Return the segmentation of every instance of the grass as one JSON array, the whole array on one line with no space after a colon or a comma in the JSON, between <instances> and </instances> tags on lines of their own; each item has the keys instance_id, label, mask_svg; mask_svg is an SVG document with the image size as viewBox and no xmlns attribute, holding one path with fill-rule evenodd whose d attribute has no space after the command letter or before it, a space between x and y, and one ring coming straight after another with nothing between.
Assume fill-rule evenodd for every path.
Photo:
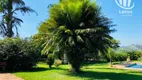
<instances>
[{"instance_id":1,"label":"grass","mask_svg":"<svg viewBox=\"0 0 142 80\"><path fill-rule=\"evenodd\" d=\"M49 69L47 65L42 63L38 64L38 67L33 69L33 70L22 72L16 72L12 74L16 74L14 75L18 76L26 80L142 80L142 72L139 72L127 70L122 70L109 68L107 63L101 63L85 65L82 69L83 72L79 74L73 73L72 73L68 71L69 67L68 65L62 65L57 68L53 67L52 69Z\"/></svg>"}]
</instances>

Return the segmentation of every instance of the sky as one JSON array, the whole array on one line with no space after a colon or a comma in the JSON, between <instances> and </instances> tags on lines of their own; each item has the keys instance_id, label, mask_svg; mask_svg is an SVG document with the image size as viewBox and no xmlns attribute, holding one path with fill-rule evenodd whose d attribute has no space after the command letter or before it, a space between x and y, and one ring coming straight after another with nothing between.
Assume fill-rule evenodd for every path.
<instances>
[{"instance_id":1,"label":"sky","mask_svg":"<svg viewBox=\"0 0 142 80\"><path fill-rule=\"evenodd\" d=\"M125 46L133 44L142 44L142 11L142 5L141 7L142 0L132 0L132 2L131 6L134 2L135 6L129 11L133 11L132 12L131 16L125 16L119 13L119 10L122 11L126 10L124 9L123 9L116 4L115 0L97 0L98 6L99 4L102 8L102 13L108 17L108 18L112 19L113 23L117 25L117 26L113 27L117 30L116 32L111 34L115 39L120 41L121 45L121 46ZM16 15L22 19L23 19L24 23L23 22L20 28L19 26L19 32L21 37L28 37L37 33L38 32L37 28L39 27L40 23L44 21L49 18L48 9L49 8L47 8L49 4L54 4L58 2L58 0L22 0L25 1L26 5L31 7L33 9L38 13L38 17L36 14L32 13L33 14L28 14L24 16L21 14Z\"/></svg>"}]
</instances>

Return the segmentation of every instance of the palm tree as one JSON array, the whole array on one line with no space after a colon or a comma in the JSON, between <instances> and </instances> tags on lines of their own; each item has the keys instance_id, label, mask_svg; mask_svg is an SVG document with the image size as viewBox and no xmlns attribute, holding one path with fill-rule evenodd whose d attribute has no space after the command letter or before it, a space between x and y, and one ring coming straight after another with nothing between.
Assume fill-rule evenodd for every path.
<instances>
[{"instance_id":1,"label":"palm tree","mask_svg":"<svg viewBox=\"0 0 142 80\"><path fill-rule=\"evenodd\" d=\"M23 0L1 0L0 3L0 14L2 15L2 19L0 23L0 34L3 36L9 37L13 37L14 35L14 30L18 36L18 26L20 26L20 25L23 21L19 18L16 17L18 11L19 11L23 14L31 12L35 12L34 10L29 7L26 6ZM15 29L15 30L12 29L16 28Z\"/></svg>"},{"instance_id":2,"label":"palm tree","mask_svg":"<svg viewBox=\"0 0 142 80\"><path fill-rule=\"evenodd\" d=\"M115 26L113 25L111 20L110 20L106 17L100 12L100 7L95 3L97 2L91 2L91 0L62 0L57 4L50 7L50 18L45 22L47 27L43 30L47 30L47 33L50 34L50 40L47 40L47 43L44 49L43 48L43 53L47 53L52 50L54 51L54 50L62 52L66 52L64 53L67 54L68 60L71 65L72 69L70 70L77 72L81 71L80 70L81 64L84 59L84 55L88 53L91 54L96 55L101 52L103 54L107 53L108 49L108 48L113 47L113 41L112 43L113 37L110 36L110 33L114 32L116 30L111 27Z\"/></svg>"}]
</instances>

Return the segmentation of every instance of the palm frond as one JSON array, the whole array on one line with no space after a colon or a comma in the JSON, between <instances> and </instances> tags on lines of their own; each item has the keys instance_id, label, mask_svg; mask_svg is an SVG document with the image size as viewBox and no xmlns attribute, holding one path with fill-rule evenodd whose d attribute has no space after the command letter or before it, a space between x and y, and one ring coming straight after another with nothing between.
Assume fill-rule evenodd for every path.
<instances>
[{"instance_id":1,"label":"palm frond","mask_svg":"<svg viewBox=\"0 0 142 80\"><path fill-rule=\"evenodd\" d=\"M2 22L0 22L0 35L5 36L7 32L7 30L5 24Z\"/></svg>"},{"instance_id":2,"label":"palm frond","mask_svg":"<svg viewBox=\"0 0 142 80\"><path fill-rule=\"evenodd\" d=\"M45 33L49 33L53 35L53 36L50 37L52 41L52 44L51 43L44 49L49 51L51 50L55 50L58 48L62 51L66 50L68 53L74 56L74 55L84 53L82 54L89 53L94 55L98 55L100 53L104 54L107 52L108 48L112 47L114 43L112 42L113 38L110 34L116 30L112 27L115 26L110 19L103 15L102 14L100 10L102 9L95 3L97 2L90 2L90 0L62 0L59 4L53 5L55 6L50 7L50 17L46 22L48 23L43 25L46 25L46 27L42 25L42 27L44 30L41 30L45 32ZM44 31L45 30L47 30L48 31ZM51 46L51 44L52 45L52 49ZM85 49L85 53L84 51Z\"/></svg>"},{"instance_id":3,"label":"palm frond","mask_svg":"<svg viewBox=\"0 0 142 80\"><path fill-rule=\"evenodd\" d=\"M24 16L25 13L29 13L32 12L36 13L37 16L37 14L35 10L34 10L29 7L25 6L23 6L15 8L15 10L13 10L13 13L17 11L20 11Z\"/></svg>"},{"instance_id":4,"label":"palm frond","mask_svg":"<svg viewBox=\"0 0 142 80\"><path fill-rule=\"evenodd\" d=\"M23 22L24 21L19 18L13 16L12 24L21 26L21 22L22 24Z\"/></svg>"},{"instance_id":5,"label":"palm frond","mask_svg":"<svg viewBox=\"0 0 142 80\"><path fill-rule=\"evenodd\" d=\"M22 0L13 0L13 4L20 5L25 5L25 2Z\"/></svg>"}]
</instances>

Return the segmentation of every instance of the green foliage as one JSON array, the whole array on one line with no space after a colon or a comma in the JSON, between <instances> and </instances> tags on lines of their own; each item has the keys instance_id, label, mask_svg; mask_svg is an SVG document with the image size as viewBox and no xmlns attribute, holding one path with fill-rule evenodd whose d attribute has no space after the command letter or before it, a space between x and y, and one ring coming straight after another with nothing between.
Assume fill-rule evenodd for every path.
<instances>
[{"instance_id":1,"label":"green foliage","mask_svg":"<svg viewBox=\"0 0 142 80\"><path fill-rule=\"evenodd\" d=\"M138 50L134 51L130 51L132 50L126 51L128 50L123 50L117 49L118 50L111 49L113 50L109 50L109 52L106 57L102 57L108 61L110 61L111 58L111 61L126 61L127 58L130 57L130 60L137 60L142 57L142 51L136 51ZM103 56L102 54L101 56Z\"/></svg>"},{"instance_id":2,"label":"green foliage","mask_svg":"<svg viewBox=\"0 0 142 80\"><path fill-rule=\"evenodd\" d=\"M66 53L70 64L71 64L72 68L73 71L78 72L80 71L81 63L82 63L84 59L84 55L87 53L95 55L98 55L100 51L103 54L107 53L107 49L110 47L113 47L113 37L110 36L110 32L111 33L115 31L112 27L115 25L113 25L111 20L110 20L101 13L100 8L96 3L95 1L93 2L92 2L89 0L62 0L62 1L57 4L56 4L49 8L49 10L50 16L48 20L41 24L41 28L40 26L39 31L39 33L43 33L40 31L43 31L44 33L49 35L45 35L49 38L42 52L46 54L47 54L51 51L57 51Z\"/></svg>"},{"instance_id":3,"label":"green foliage","mask_svg":"<svg viewBox=\"0 0 142 80\"><path fill-rule=\"evenodd\" d=\"M44 48L44 43L46 42L45 39L47 38L41 38L41 36L40 36L37 34L32 37L30 42L35 45L33 46L35 47L38 54L41 54L42 49Z\"/></svg>"},{"instance_id":4,"label":"green foliage","mask_svg":"<svg viewBox=\"0 0 142 80\"><path fill-rule=\"evenodd\" d=\"M119 53L114 53L112 56L112 61L126 61L127 57L128 57L127 54L128 53L121 52Z\"/></svg>"},{"instance_id":5,"label":"green foliage","mask_svg":"<svg viewBox=\"0 0 142 80\"><path fill-rule=\"evenodd\" d=\"M58 67L62 64L62 61L58 59L56 59L54 63L55 66Z\"/></svg>"},{"instance_id":6,"label":"green foliage","mask_svg":"<svg viewBox=\"0 0 142 80\"><path fill-rule=\"evenodd\" d=\"M118 51L113 49L109 52L111 59L111 61L126 61L126 60L128 56L126 52L124 51ZM107 60L108 62L108 59Z\"/></svg>"},{"instance_id":7,"label":"green foliage","mask_svg":"<svg viewBox=\"0 0 142 80\"><path fill-rule=\"evenodd\" d=\"M3 11L3 7L7 2L9 0L0 0L0 13L4 12Z\"/></svg>"},{"instance_id":8,"label":"green foliage","mask_svg":"<svg viewBox=\"0 0 142 80\"><path fill-rule=\"evenodd\" d=\"M49 54L47 58L47 63L49 66L50 69L54 63L54 58L53 54Z\"/></svg>"},{"instance_id":9,"label":"green foliage","mask_svg":"<svg viewBox=\"0 0 142 80\"><path fill-rule=\"evenodd\" d=\"M139 60L137 61L142 61L142 57L141 57L137 59Z\"/></svg>"},{"instance_id":10,"label":"green foliage","mask_svg":"<svg viewBox=\"0 0 142 80\"><path fill-rule=\"evenodd\" d=\"M37 53L37 50L34 43L30 42L28 39L24 39L24 40L18 38L14 39L10 38L7 38L3 40L0 40L0 61L4 62L2 61L4 61L8 63L7 68L7 69L12 70L16 70L27 69L31 68L36 65L37 60L40 58L40 53Z\"/></svg>"},{"instance_id":11,"label":"green foliage","mask_svg":"<svg viewBox=\"0 0 142 80\"><path fill-rule=\"evenodd\" d=\"M130 59L133 60L138 60L138 58L142 57L142 51L127 51L128 56L130 56Z\"/></svg>"}]
</instances>

